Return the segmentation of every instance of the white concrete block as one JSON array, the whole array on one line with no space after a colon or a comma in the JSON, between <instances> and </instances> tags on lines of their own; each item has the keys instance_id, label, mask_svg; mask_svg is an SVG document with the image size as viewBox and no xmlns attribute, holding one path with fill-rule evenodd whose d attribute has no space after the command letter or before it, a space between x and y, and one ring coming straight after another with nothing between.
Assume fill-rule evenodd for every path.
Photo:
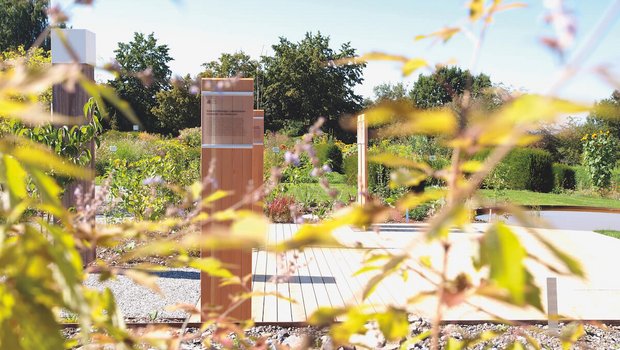
<instances>
[{"instance_id":1,"label":"white concrete block","mask_svg":"<svg viewBox=\"0 0 620 350\"><path fill-rule=\"evenodd\" d=\"M69 45L77 57L77 63L89 64L94 66L96 62L96 56L95 35L94 33L84 29L59 29L65 37ZM63 63L75 63L74 59L63 43L57 30L52 30L51 37L52 64Z\"/></svg>"}]
</instances>

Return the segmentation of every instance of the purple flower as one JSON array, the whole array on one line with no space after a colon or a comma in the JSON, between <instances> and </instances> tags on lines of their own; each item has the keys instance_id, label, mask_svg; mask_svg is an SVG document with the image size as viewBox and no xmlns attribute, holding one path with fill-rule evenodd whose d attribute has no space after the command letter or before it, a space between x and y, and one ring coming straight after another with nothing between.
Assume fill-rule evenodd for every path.
<instances>
[{"instance_id":1,"label":"purple flower","mask_svg":"<svg viewBox=\"0 0 620 350\"><path fill-rule=\"evenodd\" d=\"M161 176L157 175L158 176L155 176L147 178L143 181L143 185L152 185L159 184L163 182L163 180Z\"/></svg>"},{"instance_id":2,"label":"purple flower","mask_svg":"<svg viewBox=\"0 0 620 350\"><path fill-rule=\"evenodd\" d=\"M287 151L284 155L284 159L286 163L291 164L295 165L293 166L297 166L301 163L300 162L299 156L289 151Z\"/></svg>"}]
</instances>

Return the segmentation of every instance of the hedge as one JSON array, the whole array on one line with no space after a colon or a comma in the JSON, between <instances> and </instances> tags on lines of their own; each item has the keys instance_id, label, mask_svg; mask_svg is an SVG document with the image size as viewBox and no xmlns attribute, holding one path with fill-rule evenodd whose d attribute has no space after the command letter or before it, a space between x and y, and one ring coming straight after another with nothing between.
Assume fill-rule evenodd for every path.
<instances>
[{"instance_id":1,"label":"hedge","mask_svg":"<svg viewBox=\"0 0 620 350\"><path fill-rule=\"evenodd\" d=\"M552 191L554 187L553 163L553 159L550 153L541 149L525 148L518 148L511 151L502 162L502 166L504 170L502 176L504 177L506 189L519 190L525 190L548 193ZM491 153L486 150L473 157L477 160L483 160Z\"/></svg>"},{"instance_id":2,"label":"hedge","mask_svg":"<svg viewBox=\"0 0 620 350\"><path fill-rule=\"evenodd\" d=\"M333 172L343 173L343 156L342 152L335 144L331 143L325 143L323 144L315 145L317 156L322 164L329 164Z\"/></svg>"},{"instance_id":3,"label":"hedge","mask_svg":"<svg viewBox=\"0 0 620 350\"><path fill-rule=\"evenodd\" d=\"M576 175L575 170L571 167L567 165L558 163L554 163L552 168L554 177L554 188L557 190L576 190Z\"/></svg>"}]
</instances>

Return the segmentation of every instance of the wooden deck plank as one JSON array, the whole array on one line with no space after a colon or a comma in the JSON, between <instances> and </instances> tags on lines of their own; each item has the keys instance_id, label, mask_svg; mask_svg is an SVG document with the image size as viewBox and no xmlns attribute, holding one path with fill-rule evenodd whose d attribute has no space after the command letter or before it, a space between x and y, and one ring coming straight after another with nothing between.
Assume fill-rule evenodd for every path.
<instances>
[{"instance_id":1,"label":"wooden deck plank","mask_svg":"<svg viewBox=\"0 0 620 350\"><path fill-rule=\"evenodd\" d=\"M265 278L265 293L274 293L278 291L275 283L269 280L271 276L276 276L276 257L275 253L269 252L265 252L265 260L266 264L264 276L255 276L258 278ZM262 321L265 322L277 322L277 311L278 305L276 296L270 295L264 297L264 303ZM275 244L276 240L276 225L269 225L268 236L267 240L269 244Z\"/></svg>"},{"instance_id":2,"label":"wooden deck plank","mask_svg":"<svg viewBox=\"0 0 620 350\"><path fill-rule=\"evenodd\" d=\"M335 254L336 249L332 248L325 248L321 250L324 255L326 260L336 262L330 265L332 273L336 280L339 291L345 305L350 305L352 306L360 304L360 300L355 293L355 288L353 287L347 272L344 272L342 265L339 261Z\"/></svg>"},{"instance_id":3,"label":"wooden deck plank","mask_svg":"<svg viewBox=\"0 0 620 350\"><path fill-rule=\"evenodd\" d=\"M259 248L253 255L254 265L252 287L253 292L264 293L266 286L265 281L261 277L267 274L267 252L263 249ZM259 322L263 322L264 316L265 300L265 296L252 296L252 319Z\"/></svg>"},{"instance_id":4,"label":"wooden deck plank","mask_svg":"<svg viewBox=\"0 0 620 350\"><path fill-rule=\"evenodd\" d=\"M292 322L302 322L306 321L307 317L304 306L304 297L301 284L302 280L298 269L296 267L295 271L289 280L290 297L297 303L291 303ZM306 263L299 252L295 251L287 251L286 254L289 264L295 264L295 266L299 266ZM293 231L297 231L296 225L292 224L284 225L284 238L289 239L293 236Z\"/></svg>"},{"instance_id":5,"label":"wooden deck plank","mask_svg":"<svg viewBox=\"0 0 620 350\"><path fill-rule=\"evenodd\" d=\"M308 262L308 270L312 280L315 294L316 302L318 307L325 306L332 306L324 283L322 277L315 255L315 248L307 247L305 250L306 257Z\"/></svg>"},{"instance_id":6,"label":"wooden deck plank","mask_svg":"<svg viewBox=\"0 0 620 350\"><path fill-rule=\"evenodd\" d=\"M359 268L360 264L359 263L360 258L356 259L348 254L349 249L336 249L334 252L336 257L341 262L341 266L345 275L352 283L354 291L358 300L360 300L360 303L370 304L371 308L376 311L375 305L377 303L372 299L363 300L363 290L369 279L365 274L354 276L353 275ZM358 261L354 263L351 259Z\"/></svg>"},{"instance_id":7,"label":"wooden deck plank","mask_svg":"<svg viewBox=\"0 0 620 350\"><path fill-rule=\"evenodd\" d=\"M339 289L336 283L340 282L334 275L332 271L332 265L337 265L339 261L330 260L326 259L325 255L323 251L329 248L313 248L315 251L315 256L317 260L326 289L328 293L332 307L344 307L345 305L343 298Z\"/></svg>"},{"instance_id":8,"label":"wooden deck plank","mask_svg":"<svg viewBox=\"0 0 620 350\"><path fill-rule=\"evenodd\" d=\"M318 307L316 294L315 289L320 287L316 286L315 288L315 284L321 283L316 279L314 279L308 267L311 261L309 260L310 256L306 253L305 249L298 254L303 260L303 264L301 264L298 271L300 276L301 288L303 296L303 306L306 318L310 316ZM298 225L293 226L295 232L298 228Z\"/></svg>"},{"instance_id":9,"label":"wooden deck plank","mask_svg":"<svg viewBox=\"0 0 620 350\"><path fill-rule=\"evenodd\" d=\"M291 297L290 292L290 287L289 282L281 279L288 273L287 268L287 259L286 254L280 254L276 256L276 287L278 294L289 299ZM292 322L292 308L290 302L282 298L277 298L277 322ZM277 225L276 230L276 243L284 241L284 225Z\"/></svg>"}]
</instances>

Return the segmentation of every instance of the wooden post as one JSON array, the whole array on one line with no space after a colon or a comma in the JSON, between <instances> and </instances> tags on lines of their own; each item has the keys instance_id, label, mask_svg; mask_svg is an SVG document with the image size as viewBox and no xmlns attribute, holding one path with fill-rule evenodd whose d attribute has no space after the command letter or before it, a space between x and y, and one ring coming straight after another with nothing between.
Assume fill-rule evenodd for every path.
<instances>
[{"instance_id":1,"label":"wooden post","mask_svg":"<svg viewBox=\"0 0 620 350\"><path fill-rule=\"evenodd\" d=\"M262 186L264 176L263 172L264 154L264 110L253 110L253 124L254 128L253 135L252 162L252 178L253 188L256 189ZM261 201L253 205L253 209L258 213L262 213L263 209L262 204L262 198Z\"/></svg>"},{"instance_id":2,"label":"wooden post","mask_svg":"<svg viewBox=\"0 0 620 350\"><path fill-rule=\"evenodd\" d=\"M367 161L367 153L368 133L364 114L358 116L357 121L357 136L358 158L358 175L357 198L357 203L363 206L366 202L366 197L368 192Z\"/></svg>"},{"instance_id":3,"label":"wooden post","mask_svg":"<svg viewBox=\"0 0 620 350\"><path fill-rule=\"evenodd\" d=\"M95 50L95 34L89 31L81 29L62 29L60 35L64 36L73 53L69 52L56 31L52 30L51 41L52 65L60 65L75 64L79 65L83 75L94 82ZM76 124L83 124L89 121L84 115L83 108L90 98L89 94L78 85L71 91L67 90L63 84L53 85L52 92L52 112L76 118ZM87 191L92 191L90 198L94 198L94 191L93 180L85 180L73 181L66 186L62 201L63 205L68 208L76 206L77 200L74 192L78 186L82 186L82 192L85 196ZM94 260L96 255L96 245L89 248L82 249L80 253L84 265L88 264ZM92 141L90 146L92 157L89 168L94 172L95 166L95 145ZM91 222L93 228L95 223Z\"/></svg>"},{"instance_id":4,"label":"wooden post","mask_svg":"<svg viewBox=\"0 0 620 350\"><path fill-rule=\"evenodd\" d=\"M214 168L213 174L215 186L207 191L218 189L233 192L231 195L215 202L207 211L214 212L226 209L242 200L252 179L252 156L254 127L253 122L253 79L226 79L206 78L201 80L201 102L202 148L201 156L202 178L206 177L213 161ZM231 296L242 291L241 286L219 286L221 280L201 272L201 297L202 317L204 321L208 307L218 307L220 312L226 310L231 304ZM251 274L252 260L251 249L229 249L211 250L203 249L200 254L204 257L214 257L225 263L236 276L243 277ZM229 316L241 320L251 319L251 303L248 299L242 306L235 309ZM202 234L207 236L215 224L207 224L202 227ZM251 282L248 278L246 287L251 288Z\"/></svg>"}]
</instances>

